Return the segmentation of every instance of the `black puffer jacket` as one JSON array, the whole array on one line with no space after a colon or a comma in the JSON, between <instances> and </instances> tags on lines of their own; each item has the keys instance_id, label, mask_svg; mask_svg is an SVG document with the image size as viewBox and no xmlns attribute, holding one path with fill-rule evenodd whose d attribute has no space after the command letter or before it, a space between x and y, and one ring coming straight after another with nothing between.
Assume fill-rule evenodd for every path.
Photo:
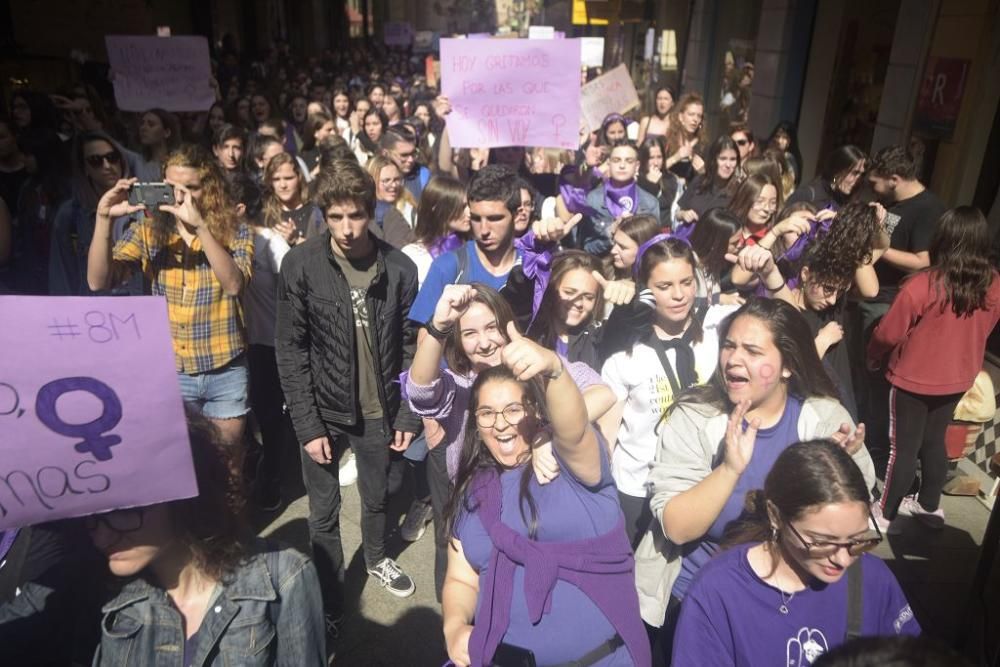
<instances>
[{"instance_id":1,"label":"black puffer jacket","mask_svg":"<svg viewBox=\"0 0 1000 667\"><path fill-rule=\"evenodd\" d=\"M360 411L356 394L357 380L354 321L348 281L332 256L330 231L324 232L293 248L283 260L278 284L276 354L281 383L299 442L303 444L329 433L326 424L348 426L358 423ZM409 311L418 289L416 268L407 255L372 237L378 251L377 272L366 297L375 352L376 376L382 380L379 394L387 425L394 430L420 433L420 421L400 399L399 374L410 366L415 348L416 328L409 318Z\"/></svg>"}]
</instances>

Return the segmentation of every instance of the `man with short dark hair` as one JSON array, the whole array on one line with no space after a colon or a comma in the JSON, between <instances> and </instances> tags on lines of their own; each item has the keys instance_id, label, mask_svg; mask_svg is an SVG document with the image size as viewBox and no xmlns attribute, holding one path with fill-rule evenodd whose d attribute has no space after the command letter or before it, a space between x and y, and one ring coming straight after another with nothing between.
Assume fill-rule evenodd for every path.
<instances>
[{"instance_id":1,"label":"man with short dark hair","mask_svg":"<svg viewBox=\"0 0 1000 667\"><path fill-rule=\"evenodd\" d=\"M413 197L415 201L419 201L420 196L431 175L430 170L418 162L417 156L416 137L406 128L397 126L388 129L380 140L380 147L384 155L397 166L403 177L404 185Z\"/></svg>"},{"instance_id":2,"label":"man with short dark hair","mask_svg":"<svg viewBox=\"0 0 1000 667\"><path fill-rule=\"evenodd\" d=\"M412 362L416 330L408 315L417 290L416 268L405 255L375 238L367 229L375 207L375 186L371 177L355 162L339 161L318 178L314 201L324 214L327 229L290 250L283 261L278 288L276 346L279 374L298 440L303 445L302 467L310 504L309 529L329 623L335 629L343 613L344 558L339 525L341 501L335 452L349 446L355 453L362 507L362 544L367 571L388 593L405 598L415 591L413 582L385 552L386 508L390 451L403 452L420 428L420 421L401 400L398 376Z\"/></svg>"}]
</instances>

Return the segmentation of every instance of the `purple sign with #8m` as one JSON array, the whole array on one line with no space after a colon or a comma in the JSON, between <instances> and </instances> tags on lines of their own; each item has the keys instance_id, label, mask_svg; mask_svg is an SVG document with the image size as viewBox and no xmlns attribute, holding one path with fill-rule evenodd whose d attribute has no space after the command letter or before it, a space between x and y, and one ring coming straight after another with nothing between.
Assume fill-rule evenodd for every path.
<instances>
[{"instance_id":1,"label":"purple sign with #8m","mask_svg":"<svg viewBox=\"0 0 1000 667\"><path fill-rule=\"evenodd\" d=\"M442 91L450 100L453 110L446 120L451 144L459 148L478 148L512 146L558 147L572 149L577 148L580 119L580 40L545 40L507 39L480 40L442 39L440 44Z\"/></svg>"},{"instance_id":2,"label":"purple sign with #8m","mask_svg":"<svg viewBox=\"0 0 1000 667\"><path fill-rule=\"evenodd\" d=\"M191 497L198 494L164 299L153 297L0 297L0 445L0 530L58 519Z\"/></svg>"}]
</instances>

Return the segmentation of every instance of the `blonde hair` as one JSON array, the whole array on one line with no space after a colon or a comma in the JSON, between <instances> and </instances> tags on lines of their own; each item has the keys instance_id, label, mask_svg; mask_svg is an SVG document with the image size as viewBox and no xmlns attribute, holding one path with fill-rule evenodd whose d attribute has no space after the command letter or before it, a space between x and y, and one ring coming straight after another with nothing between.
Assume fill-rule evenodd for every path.
<instances>
[{"instance_id":1,"label":"blonde hair","mask_svg":"<svg viewBox=\"0 0 1000 667\"><path fill-rule=\"evenodd\" d=\"M264 176L263 188L265 193L265 200L263 210L263 226L271 228L281 221L282 205L273 188L273 179L278 169L285 165L290 165L293 169L298 180L298 192L301 204L308 203L308 186L297 161L293 156L286 152L282 152L271 159L265 171Z\"/></svg>"},{"instance_id":2,"label":"blonde hair","mask_svg":"<svg viewBox=\"0 0 1000 667\"><path fill-rule=\"evenodd\" d=\"M376 194L379 183L381 171L385 168L390 166L394 167L399 171L402 179L403 175L397 164L387 157L381 154L377 154L367 163L366 170L371 176L376 185ZM410 191L406 188L404 183L401 187L400 195L395 203L395 208L401 213L405 213L407 203L415 210L417 204Z\"/></svg>"}]
</instances>

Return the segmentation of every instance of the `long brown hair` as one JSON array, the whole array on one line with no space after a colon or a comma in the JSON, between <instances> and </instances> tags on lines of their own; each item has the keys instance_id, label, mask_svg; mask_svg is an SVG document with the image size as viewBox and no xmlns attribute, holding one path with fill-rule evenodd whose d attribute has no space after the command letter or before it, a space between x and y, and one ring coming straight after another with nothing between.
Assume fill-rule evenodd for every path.
<instances>
[{"instance_id":1,"label":"long brown hair","mask_svg":"<svg viewBox=\"0 0 1000 667\"><path fill-rule=\"evenodd\" d=\"M776 192L777 206L767 227L774 225L776 213L782 209L783 196L781 184L774 181L764 173L758 173L748 177L741 183L731 198L727 209L738 218L742 227L746 227L748 214L763 190L768 185L774 187Z\"/></svg>"},{"instance_id":2,"label":"long brown hair","mask_svg":"<svg viewBox=\"0 0 1000 667\"><path fill-rule=\"evenodd\" d=\"M308 203L308 186L295 157L286 152L282 152L271 159L264 173L264 181L265 201L263 209L263 223L265 227L273 227L281 221L282 205L273 188L273 179L278 169L285 165L291 165L298 179L298 192L300 200L300 205Z\"/></svg>"},{"instance_id":3,"label":"long brown hair","mask_svg":"<svg viewBox=\"0 0 1000 667\"><path fill-rule=\"evenodd\" d=\"M231 244L240 223L236 210L236 206L229 196L225 177L217 161L203 148L194 144L183 144L169 155L164 164L164 173L171 167L189 168L196 171L201 183L201 196L194 203L212 236L225 246ZM154 230L161 241L165 241L176 227L174 217L164 212L159 212L154 215Z\"/></svg>"},{"instance_id":4,"label":"long brown hair","mask_svg":"<svg viewBox=\"0 0 1000 667\"><path fill-rule=\"evenodd\" d=\"M698 138L698 146L704 146L707 140L704 125L704 117L701 125L692 136L687 135L679 119L680 114L688 107L694 105L702 106L704 115L705 105L704 100L699 93L690 92L683 95L672 108L669 114L670 119L668 132L666 138L667 152L664 156L664 160L671 155L677 152L683 142L694 138Z\"/></svg>"},{"instance_id":5,"label":"long brown hair","mask_svg":"<svg viewBox=\"0 0 1000 667\"><path fill-rule=\"evenodd\" d=\"M510 343L507 332L507 324L515 319L513 312L507 300L491 287L480 283L471 283L476 290L476 294L471 299L470 306L474 303L484 304L496 317L498 330L506 342ZM472 371L472 364L466 355L462 346L461 335L460 317L444 344L444 355L450 370L457 374L468 376Z\"/></svg>"},{"instance_id":6,"label":"long brown hair","mask_svg":"<svg viewBox=\"0 0 1000 667\"><path fill-rule=\"evenodd\" d=\"M603 264L599 258L594 255L577 250L568 250L558 254L553 261L549 282L544 293L535 318L528 330L528 336L543 347L554 350L556 346L558 325L557 321L559 309L557 304L560 299L559 291L561 282L571 271L582 270L589 276L593 270L603 274ZM597 317L602 317L604 310L603 291L598 284L593 310L587 322L583 323L580 327L586 327Z\"/></svg>"},{"instance_id":7,"label":"long brown hair","mask_svg":"<svg viewBox=\"0 0 1000 667\"><path fill-rule=\"evenodd\" d=\"M521 386L523 393L522 402L527 413L540 424L547 421L545 393L539 377L525 382L517 380L510 368L500 365L486 370L479 374L471 387L468 414L455 483L444 513L447 536L452 534L456 520L461 512L474 513L479 505L474 502L474 482L483 474L500 474L509 468L497 461L479 435L476 413L479 407L479 398L482 388L489 382L511 382ZM532 538L536 537L538 524L538 509L529 487L533 474L532 466L524 465L521 472L519 499L519 510ZM532 442L527 455L518 465L526 464L536 443Z\"/></svg>"},{"instance_id":8,"label":"long brown hair","mask_svg":"<svg viewBox=\"0 0 1000 667\"><path fill-rule=\"evenodd\" d=\"M976 310L991 308L996 304L987 303L987 294L998 273L990 263L990 235L986 219L978 209L970 206L959 206L944 213L939 220L929 248L933 284L938 291L944 293L945 301L942 305L942 311L949 305L957 317L971 316Z\"/></svg>"},{"instance_id":9,"label":"long brown hair","mask_svg":"<svg viewBox=\"0 0 1000 667\"><path fill-rule=\"evenodd\" d=\"M742 317L754 317L766 326L781 357L781 365L789 370L788 393L803 399L818 397L827 397L839 400L838 390L820 361L808 323L795 307L781 300L752 297L719 325L719 354L726 343L729 330L735 321ZM683 404L711 406L721 413L729 413L734 406L730 401L725 386L725 369L719 364L707 383L689 388L683 392L668 409L667 416L679 405Z\"/></svg>"},{"instance_id":10,"label":"long brown hair","mask_svg":"<svg viewBox=\"0 0 1000 667\"><path fill-rule=\"evenodd\" d=\"M869 492L862 473L852 458L842 447L827 439L818 439L792 444L778 456L766 477L763 489L747 492L744 514L725 529L723 543L726 548L749 542L765 542L772 559L772 575L777 566L776 549L780 543L784 526L826 505L856 502L866 505L869 501Z\"/></svg>"},{"instance_id":11,"label":"long brown hair","mask_svg":"<svg viewBox=\"0 0 1000 667\"><path fill-rule=\"evenodd\" d=\"M417 242L428 247L450 233L449 223L461 217L467 205L465 186L458 180L446 175L436 175L429 180L421 194L418 207L414 234Z\"/></svg>"}]
</instances>

